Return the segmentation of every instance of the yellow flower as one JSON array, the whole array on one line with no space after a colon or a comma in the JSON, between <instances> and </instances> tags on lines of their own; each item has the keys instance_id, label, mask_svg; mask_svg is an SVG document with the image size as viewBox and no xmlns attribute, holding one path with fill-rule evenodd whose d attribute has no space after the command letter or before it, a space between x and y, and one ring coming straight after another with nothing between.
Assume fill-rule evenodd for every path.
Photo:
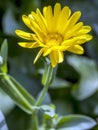
<instances>
[{"instance_id":1,"label":"yellow flower","mask_svg":"<svg viewBox=\"0 0 98 130\"><path fill-rule=\"evenodd\" d=\"M37 55L34 61L34 64L42 54L44 57L49 56L52 67L54 67L59 63L63 62L64 58L64 51L67 51L78 54L83 54L84 50L81 45L86 42L92 39L92 37L90 34L86 34L91 31L91 27L89 26L85 26L84 27L83 22L78 22L79 19L81 15L81 11L77 11L71 15L71 11L69 7L65 6L62 10L61 7L62 6L58 3L56 3L53 10L51 6L45 7L43 8L43 12L42 14L38 8L36 11L37 12L31 12L28 16L24 15L22 17L23 22L34 32L30 33L19 30L16 30L16 34L20 37L29 40L26 42L19 42L19 45L26 48L35 48L40 47L40 50Z\"/></svg>"}]
</instances>

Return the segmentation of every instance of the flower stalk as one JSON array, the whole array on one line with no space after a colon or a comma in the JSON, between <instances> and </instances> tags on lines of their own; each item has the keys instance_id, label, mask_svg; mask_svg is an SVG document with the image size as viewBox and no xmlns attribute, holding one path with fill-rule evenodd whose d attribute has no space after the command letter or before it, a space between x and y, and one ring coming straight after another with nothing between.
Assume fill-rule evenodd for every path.
<instances>
[{"instance_id":1,"label":"flower stalk","mask_svg":"<svg viewBox=\"0 0 98 130\"><path fill-rule=\"evenodd\" d=\"M52 68L51 64L47 64L48 68L46 69L48 69L46 77L46 81L45 82L44 87L37 100L35 104L35 106L40 106L44 98L46 93L48 90L49 86L51 82L53 72L53 68ZM32 119L31 126L32 130L38 130L38 121L37 114L37 110L33 111L32 115Z\"/></svg>"},{"instance_id":2,"label":"flower stalk","mask_svg":"<svg viewBox=\"0 0 98 130\"><path fill-rule=\"evenodd\" d=\"M52 68L51 64L49 64L47 69L48 69L47 73L46 77L47 75L44 87L38 98L37 103L36 101L35 106L39 106L42 102L47 91L51 82L52 77L53 73L53 66Z\"/></svg>"},{"instance_id":3,"label":"flower stalk","mask_svg":"<svg viewBox=\"0 0 98 130\"><path fill-rule=\"evenodd\" d=\"M38 124L37 111L35 111L37 110L33 111L31 119L30 129L28 130L39 130L38 127L39 125Z\"/></svg>"}]
</instances>

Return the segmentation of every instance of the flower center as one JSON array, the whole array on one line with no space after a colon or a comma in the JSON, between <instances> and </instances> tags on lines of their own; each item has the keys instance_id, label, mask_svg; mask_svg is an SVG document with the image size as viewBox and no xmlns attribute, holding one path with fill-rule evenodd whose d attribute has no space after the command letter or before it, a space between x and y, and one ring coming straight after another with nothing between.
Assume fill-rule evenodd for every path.
<instances>
[{"instance_id":1,"label":"flower center","mask_svg":"<svg viewBox=\"0 0 98 130\"><path fill-rule=\"evenodd\" d=\"M50 46L55 46L60 45L63 40L63 38L60 34L54 33L56 34L47 34L47 36L45 38L45 42L47 46L52 47Z\"/></svg>"}]
</instances>

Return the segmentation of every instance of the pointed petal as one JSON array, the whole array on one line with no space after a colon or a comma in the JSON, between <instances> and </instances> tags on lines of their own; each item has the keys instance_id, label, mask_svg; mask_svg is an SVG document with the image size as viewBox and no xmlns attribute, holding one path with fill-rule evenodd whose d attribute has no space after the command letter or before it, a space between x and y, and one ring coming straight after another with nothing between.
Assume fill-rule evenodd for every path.
<instances>
[{"instance_id":1,"label":"pointed petal","mask_svg":"<svg viewBox=\"0 0 98 130\"><path fill-rule=\"evenodd\" d=\"M77 22L79 19L81 15L81 12L80 11L76 11L70 18L67 23L67 24L63 33L65 34L66 32L73 28L73 27Z\"/></svg>"},{"instance_id":2,"label":"pointed petal","mask_svg":"<svg viewBox=\"0 0 98 130\"><path fill-rule=\"evenodd\" d=\"M76 44L82 44L89 41L93 38L90 34L83 34L85 35L81 35L76 37L77 39Z\"/></svg>"},{"instance_id":3,"label":"pointed petal","mask_svg":"<svg viewBox=\"0 0 98 130\"><path fill-rule=\"evenodd\" d=\"M50 6L46 7L43 8L43 12L46 22L48 31L51 32L54 30L53 25L53 16L52 7Z\"/></svg>"},{"instance_id":4,"label":"pointed petal","mask_svg":"<svg viewBox=\"0 0 98 130\"><path fill-rule=\"evenodd\" d=\"M40 49L40 50L37 55L34 61L34 65L36 62L42 54L44 52L44 48Z\"/></svg>"},{"instance_id":5,"label":"pointed petal","mask_svg":"<svg viewBox=\"0 0 98 130\"><path fill-rule=\"evenodd\" d=\"M47 31L45 20L41 13L39 9L37 9L35 14L35 12L32 12L32 15L34 19L33 21L35 21L37 25L38 26L40 31L45 35L46 35Z\"/></svg>"},{"instance_id":6,"label":"pointed petal","mask_svg":"<svg viewBox=\"0 0 98 130\"><path fill-rule=\"evenodd\" d=\"M73 42L76 44L69 44L72 45L82 44L89 41L93 38L90 34L86 34L78 36L77 36L72 39L76 42Z\"/></svg>"},{"instance_id":7,"label":"pointed petal","mask_svg":"<svg viewBox=\"0 0 98 130\"><path fill-rule=\"evenodd\" d=\"M71 47L67 50L69 51L76 54L83 54L84 53L84 49L79 45L75 45Z\"/></svg>"},{"instance_id":8,"label":"pointed petal","mask_svg":"<svg viewBox=\"0 0 98 130\"><path fill-rule=\"evenodd\" d=\"M35 40L32 38L36 35L34 34L28 33L20 30L16 30L15 33L20 37L24 39L31 40Z\"/></svg>"},{"instance_id":9,"label":"pointed petal","mask_svg":"<svg viewBox=\"0 0 98 130\"><path fill-rule=\"evenodd\" d=\"M52 51L49 56L50 56L50 59L52 67L54 67L58 64L56 63L60 63L63 62L64 58L63 52L56 50L57 51Z\"/></svg>"},{"instance_id":10,"label":"pointed petal","mask_svg":"<svg viewBox=\"0 0 98 130\"><path fill-rule=\"evenodd\" d=\"M63 52L58 50L55 50L54 52L54 56L57 63L59 63L63 62L64 58Z\"/></svg>"},{"instance_id":11,"label":"pointed petal","mask_svg":"<svg viewBox=\"0 0 98 130\"><path fill-rule=\"evenodd\" d=\"M43 42L43 34L38 26L35 22L31 14L29 16L23 15L22 18L23 22L37 35L41 42L42 40Z\"/></svg>"},{"instance_id":12,"label":"pointed petal","mask_svg":"<svg viewBox=\"0 0 98 130\"><path fill-rule=\"evenodd\" d=\"M53 29L52 32L53 30L53 33L57 32L57 25L60 13L61 13L61 4L57 3L56 5L55 3L54 9L54 13L53 11L54 15L52 21L53 27L52 25Z\"/></svg>"},{"instance_id":13,"label":"pointed petal","mask_svg":"<svg viewBox=\"0 0 98 130\"><path fill-rule=\"evenodd\" d=\"M46 21L39 9L37 9L36 12L39 18L40 18L43 25L45 29L46 30L47 30L47 26Z\"/></svg>"},{"instance_id":14,"label":"pointed petal","mask_svg":"<svg viewBox=\"0 0 98 130\"><path fill-rule=\"evenodd\" d=\"M39 47L38 43L36 42L20 42L18 43L21 47L28 48L34 48Z\"/></svg>"},{"instance_id":15,"label":"pointed petal","mask_svg":"<svg viewBox=\"0 0 98 130\"><path fill-rule=\"evenodd\" d=\"M79 32L75 34L78 35L85 34L91 31L91 27L89 26L83 26Z\"/></svg>"},{"instance_id":16,"label":"pointed petal","mask_svg":"<svg viewBox=\"0 0 98 130\"><path fill-rule=\"evenodd\" d=\"M85 34L83 35L77 36L67 40L66 39L63 43L62 41L62 46L73 46L78 44L82 44L86 42L91 40L92 38L93 37L89 34Z\"/></svg>"},{"instance_id":17,"label":"pointed petal","mask_svg":"<svg viewBox=\"0 0 98 130\"><path fill-rule=\"evenodd\" d=\"M46 56L50 54L52 50L51 48L46 48L43 54L43 56Z\"/></svg>"},{"instance_id":18,"label":"pointed petal","mask_svg":"<svg viewBox=\"0 0 98 130\"><path fill-rule=\"evenodd\" d=\"M80 22L78 23L70 30L65 34L64 39L67 39L73 36L80 31L80 30L83 26L83 22Z\"/></svg>"},{"instance_id":19,"label":"pointed petal","mask_svg":"<svg viewBox=\"0 0 98 130\"><path fill-rule=\"evenodd\" d=\"M77 39L75 38L70 38L72 39L65 40L62 42L62 46L73 46L75 44Z\"/></svg>"},{"instance_id":20,"label":"pointed petal","mask_svg":"<svg viewBox=\"0 0 98 130\"><path fill-rule=\"evenodd\" d=\"M50 61L53 68L56 67L57 63L54 56L54 52L51 52L49 56L50 57Z\"/></svg>"},{"instance_id":21,"label":"pointed petal","mask_svg":"<svg viewBox=\"0 0 98 130\"><path fill-rule=\"evenodd\" d=\"M79 19L81 15L81 12L80 11L76 11L70 18L69 20L69 24L70 28L76 24Z\"/></svg>"},{"instance_id":22,"label":"pointed petal","mask_svg":"<svg viewBox=\"0 0 98 130\"><path fill-rule=\"evenodd\" d=\"M42 43L44 41L44 37L43 30L41 30L41 29L37 23L36 21L31 18L31 13L29 16L30 22L34 32Z\"/></svg>"},{"instance_id":23,"label":"pointed petal","mask_svg":"<svg viewBox=\"0 0 98 130\"><path fill-rule=\"evenodd\" d=\"M68 18L70 17L71 11L69 7L65 6L60 13L60 15L58 15L57 27L57 31L60 33L62 33L64 30L65 29ZM63 23L64 23L64 24L63 25Z\"/></svg>"},{"instance_id":24,"label":"pointed petal","mask_svg":"<svg viewBox=\"0 0 98 130\"><path fill-rule=\"evenodd\" d=\"M56 3L54 7L54 17L56 17L57 18L61 10L61 4L57 3Z\"/></svg>"},{"instance_id":25,"label":"pointed petal","mask_svg":"<svg viewBox=\"0 0 98 130\"><path fill-rule=\"evenodd\" d=\"M43 13L46 20L49 21L47 20L52 21L49 19L53 17L52 7L50 6L46 7L43 8Z\"/></svg>"},{"instance_id":26,"label":"pointed petal","mask_svg":"<svg viewBox=\"0 0 98 130\"><path fill-rule=\"evenodd\" d=\"M33 32L33 28L32 27L29 19L28 16L24 15L22 15L22 19L26 26L29 27Z\"/></svg>"}]
</instances>

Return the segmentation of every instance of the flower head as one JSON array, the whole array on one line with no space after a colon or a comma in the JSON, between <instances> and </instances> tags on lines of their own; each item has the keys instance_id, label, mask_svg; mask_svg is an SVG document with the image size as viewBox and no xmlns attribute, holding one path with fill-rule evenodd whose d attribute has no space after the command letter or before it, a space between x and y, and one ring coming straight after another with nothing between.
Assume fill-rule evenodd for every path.
<instances>
[{"instance_id":1,"label":"flower head","mask_svg":"<svg viewBox=\"0 0 98 130\"><path fill-rule=\"evenodd\" d=\"M28 16L24 15L22 17L23 22L34 32L30 33L19 30L16 30L16 34L20 37L29 40L26 42L19 42L19 45L26 48L35 48L40 47L40 50L37 55L34 61L34 64L42 54L44 57L49 56L52 67L54 67L59 63L63 62L64 58L64 51L67 51L78 54L83 54L84 50L82 46L81 45L86 42L92 39L92 37L90 34L86 34L91 31L91 27L89 26L84 26L83 22L78 22L79 19L81 15L81 12L79 11L74 12L76 13L71 14L71 11L69 7L65 6L65 7L61 9L61 5L59 3L55 4L53 11L51 6L45 7L43 8L43 12L42 14L38 8L36 11L37 12L31 12Z\"/></svg>"}]
</instances>

